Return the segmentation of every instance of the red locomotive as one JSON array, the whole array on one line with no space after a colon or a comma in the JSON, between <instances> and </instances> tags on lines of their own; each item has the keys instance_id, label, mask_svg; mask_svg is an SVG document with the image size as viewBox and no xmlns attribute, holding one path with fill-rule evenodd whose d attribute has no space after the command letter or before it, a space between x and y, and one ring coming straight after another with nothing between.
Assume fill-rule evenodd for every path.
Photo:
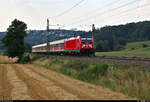
<instances>
[{"instance_id":1,"label":"red locomotive","mask_svg":"<svg viewBox=\"0 0 150 102\"><path fill-rule=\"evenodd\" d=\"M50 42L49 41L49 46L47 46L47 43L42 44L38 45L32 47L32 53L43 54L48 54L46 53L53 54L61 54L66 55L75 54L80 55L78 54L83 55L93 55L95 54L94 49L94 38L90 37L86 38L87 37L83 38L80 36L76 36L78 37L73 37L66 39Z\"/></svg>"}]
</instances>

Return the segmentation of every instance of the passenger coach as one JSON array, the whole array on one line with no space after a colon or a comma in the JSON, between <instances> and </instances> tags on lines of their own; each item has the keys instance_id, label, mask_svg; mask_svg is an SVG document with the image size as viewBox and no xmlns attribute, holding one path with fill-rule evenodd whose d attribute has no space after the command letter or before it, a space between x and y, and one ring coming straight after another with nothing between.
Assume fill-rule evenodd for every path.
<instances>
[{"instance_id":1,"label":"passenger coach","mask_svg":"<svg viewBox=\"0 0 150 102\"><path fill-rule=\"evenodd\" d=\"M94 38L90 37L86 38L82 38L81 36L76 36L78 37L73 37L66 39L56 41L50 42L49 43L50 46L47 47L47 43L42 44L38 45L32 47L32 53L43 54L48 54L49 51L49 54L63 54L63 55L65 54L70 55L68 54L73 54L88 55L93 55L95 54L94 49Z\"/></svg>"}]
</instances>

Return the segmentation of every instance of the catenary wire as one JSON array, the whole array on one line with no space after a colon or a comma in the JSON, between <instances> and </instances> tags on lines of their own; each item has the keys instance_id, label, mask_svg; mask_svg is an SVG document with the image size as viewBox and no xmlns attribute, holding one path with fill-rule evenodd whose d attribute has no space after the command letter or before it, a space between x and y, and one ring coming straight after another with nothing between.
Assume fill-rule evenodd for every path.
<instances>
[{"instance_id":1,"label":"catenary wire","mask_svg":"<svg viewBox=\"0 0 150 102\"><path fill-rule=\"evenodd\" d=\"M115 8L111 9L110 10L99 13L96 15L88 17L89 18L79 20L73 23L71 23L65 26L59 27L62 28L73 25L79 22L87 21L98 15L103 15L109 13L109 12L114 11L127 6L133 4L138 1L142 1L140 0L136 0L129 2L125 4Z\"/></svg>"},{"instance_id":2,"label":"catenary wire","mask_svg":"<svg viewBox=\"0 0 150 102\"><path fill-rule=\"evenodd\" d=\"M86 0L80 0L80 1L70 8L59 14L52 17L48 17L51 18L56 18L62 16L66 14L79 5L84 1Z\"/></svg>"}]
</instances>

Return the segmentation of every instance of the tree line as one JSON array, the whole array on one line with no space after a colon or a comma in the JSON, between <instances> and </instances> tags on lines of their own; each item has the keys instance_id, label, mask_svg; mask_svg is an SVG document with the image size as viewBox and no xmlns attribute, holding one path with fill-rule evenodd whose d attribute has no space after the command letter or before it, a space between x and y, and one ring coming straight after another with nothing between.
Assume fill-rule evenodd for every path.
<instances>
[{"instance_id":1,"label":"tree line","mask_svg":"<svg viewBox=\"0 0 150 102\"><path fill-rule=\"evenodd\" d=\"M124 49L125 46L127 42L128 42L145 41L150 40L150 21L142 21L144 22L130 23L124 25L112 26L107 26L100 28L94 30L94 35L96 47L96 51L116 51ZM87 32L90 33L92 32Z\"/></svg>"},{"instance_id":2,"label":"tree line","mask_svg":"<svg viewBox=\"0 0 150 102\"><path fill-rule=\"evenodd\" d=\"M124 48L127 43L128 42L143 41L150 40L150 21L145 21L143 22L133 23L129 23L124 25L112 26L107 26L97 29L94 30L94 35L96 47L96 51L116 51L124 49ZM24 43L24 40L27 35L26 31L27 27L27 25L23 22L16 19L15 19L8 28L6 34L3 38L2 41L4 45L5 49L5 54L10 57L16 57L16 55L19 59L18 62L20 62L22 58L25 51L27 52L31 52L31 45L26 43ZM87 32L87 34L91 35L92 32Z\"/></svg>"}]
</instances>

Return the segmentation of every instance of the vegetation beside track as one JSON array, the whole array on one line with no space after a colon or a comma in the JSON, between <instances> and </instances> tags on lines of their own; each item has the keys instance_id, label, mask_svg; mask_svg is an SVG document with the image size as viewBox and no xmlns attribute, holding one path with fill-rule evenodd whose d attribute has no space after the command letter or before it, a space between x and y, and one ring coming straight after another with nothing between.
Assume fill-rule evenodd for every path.
<instances>
[{"instance_id":1,"label":"vegetation beside track","mask_svg":"<svg viewBox=\"0 0 150 102\"><path fill-rule=\"evenodd\" d=\"M139 57L150 58L150 41L144 41L142 42L138 42L128 43L125 48L125 49L121 51L107 52L97 52L96 55L99 56L118 56L133 57Z\"/></svg>"},{"instance_id":2,"label":"vegetation beside track","mask_svg":"<svg viewBox=\"0 0 150 102\"><path fill-rule=\"evenodd\" d=\"M150 71L146 70L142 70L135 67L114 65L107 63L88 62L81 62L73 60L69 60L58 57L52 57L48 59L47 59L44 57L40 56L39 59L34 61L34 64L43 66L48 69L53 70L60 73L64 74L76 79L91 83L96 85L100 85L110 89L114 91L120 92L125 94L131 97L136 97L139 99L150 99ZM35 56L37 55L32 55Z\"/></svg>"}]
</instances>

